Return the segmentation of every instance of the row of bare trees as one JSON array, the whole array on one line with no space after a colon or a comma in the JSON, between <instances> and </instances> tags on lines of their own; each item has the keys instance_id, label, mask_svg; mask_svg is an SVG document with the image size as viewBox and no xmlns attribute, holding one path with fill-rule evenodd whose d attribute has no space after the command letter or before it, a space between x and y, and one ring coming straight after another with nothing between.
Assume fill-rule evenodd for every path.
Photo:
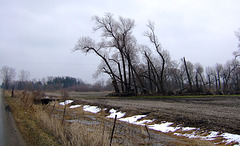
<instances>
[{"instance_id":1,"label":"row of bare trees","mask_svg":"<svg viewBox=\"0 0 240 146\"><path fill-rule=\"evenodd\" d=\"M109 81L106 82L102 80L96 81L96 82L92 84L86 83L80 79L75 78L67 76L63 77L54 77L50 76L46 78L43 78L41 81L36 79L30 80L30 72L25 70L21 70L18 74L18 80L15 80L16 74L17 74L14 68L6 66L3 66L0 70L0 75L3 82L0 86L2 89L7 90L49 90L47 91L54 90L59 90L78 91L82 91L86 92L91 91L108 91L112 90L111 82L110 84Z\"/></svg>"},{"instance_id":2,"label":"row of bare trees","mask_svg":"<svg viewBox=\"0 0 240 146\"><path fill-rule=\"evenodd\" d=\"M135 24L133 20L121 17L115 19L112 14L108 13L103 17L95 16L93 17L94 25L93 30L101 32L101 41L96 42L96 41L89 37L80 37L77 42L74 48L74 52L79 50L85 53L93 52L103 60L98 67L97 74L104 73L108 74L111 79L116 94L131 95L135 95L141 93L151 93L172 94L185 92L196 93L207 93L211 94L214 92L219 94L231 92L232 93L238 93L240 86L239 78L240 72L239 63L237 59L240 53L235 51L235 57L232 61L228 61L225 65L217 64L213 67L207 67L204 72L203 66L199 63L193 64L184 57L181 62L172 61L168 52L169 51L163 49L159 41L155 31L155 27L153 22L148 22L147 26L148 30L144 32L144 36L149 40L152 45L150 46L138 44L133 32ZM236 34L239 39L239 33Z\"/></svg>"}]
</instances>

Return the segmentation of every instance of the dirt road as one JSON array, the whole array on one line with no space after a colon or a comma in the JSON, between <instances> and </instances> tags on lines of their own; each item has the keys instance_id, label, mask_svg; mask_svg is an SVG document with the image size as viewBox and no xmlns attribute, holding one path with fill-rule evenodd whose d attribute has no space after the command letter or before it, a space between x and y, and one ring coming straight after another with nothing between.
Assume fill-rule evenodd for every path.
<instances>
[{"instance_id":1,"label":"dirt road","mask_svg":"<svg viewBox=\"0 0 240 146\"><path fill-rule=\"evenodd\" d=\"M25 145L25 144L19 133L13 120L14 120L12 116L10 114L10 109L8 108L6 108L6 104L2 96L1 95L1 90L0 93L0 146L21 146Z\"/></svg>"},{"instance_id":2,"label":"dirt road","mask_svg":"<svg viewBox=\"0 0 240 146\"><path fill-rule=\"evenodd\" d=\"M207 97L165 97L157 98L103 98L89 99L85 98L79 100L79 102L86 103L103 107L113 107L118 109L129 114L148 114L147 118L156 119L160 122L163 121L174 122L177 126L177 124L181 124L185 126L195 127L208 130L227 132L235 134L240 134L240 96L236 96L222 97L209 96Z\"/></svg>"}]
</instances>

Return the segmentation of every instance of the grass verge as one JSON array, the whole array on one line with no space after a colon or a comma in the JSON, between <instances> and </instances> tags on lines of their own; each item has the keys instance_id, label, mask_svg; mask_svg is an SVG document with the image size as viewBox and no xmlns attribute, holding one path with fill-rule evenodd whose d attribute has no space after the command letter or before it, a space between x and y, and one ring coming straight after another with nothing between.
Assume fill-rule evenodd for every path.
<instances>
[{"instance_id":1,"label":"grass verge","mask_svg":"<svg viewBox=\"0 0 240 146\"><path fill-rule=\"evenodd\" d=\"M27 145L60 145L60 144L57 139L46 130L42 127L40 126L35 117L33 109L27 108L26 107L24 108L17 98L13 98L9 96L5 96L6 101L9 106L10 106L11 110L12 113L15 119L17 126L23 137Z\"/></svg>"},{"instance_id":2,"label":"grass verge","mask_svg":"<svg viewBox=\"0 0 240 146\"><path fill-rule=\"evenodd\" d=\"M77 145L92 145L96 146L109 145L109 133L98 126L90 126L82 124L78 122L67 123L58 117L50 115L51 111L48 107L38 104L34 104L34 98L36 99L39 93L33 92L34 93L20 92L16 93L16 97L9 97L7 91L4 95L7 102L11 109L13 115L17 124L18 128L22 135L27 145L42 145L46 146L51 145L64 145L68 146Z\"/></svg>"}]
</instances>

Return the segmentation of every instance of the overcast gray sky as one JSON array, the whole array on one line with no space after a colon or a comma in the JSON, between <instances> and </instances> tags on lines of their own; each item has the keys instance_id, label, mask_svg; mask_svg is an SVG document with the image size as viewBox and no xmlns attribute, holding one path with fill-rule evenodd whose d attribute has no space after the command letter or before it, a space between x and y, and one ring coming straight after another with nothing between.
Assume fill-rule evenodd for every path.
<instances>
[{"instance_id":1,"label":"overcast gray sky","mask_svg":"<svg viewBox=\"0 0 240 146\"><path fill-rule=\"evenodd\" d=\"M22 69L30 71L31 75L30 79L41 79L48 76L70 76L80 78L84 81L91 83L95 80L92 76L95 71L100 61L98 57L94 55L86 55L79 52L72 53L72 49L80 36L88 36L98 39L100 35L93 33L92 28L94 24L91 19L93 15L103 16L108 12L113 13L116 19L120 16L133 19L136 25L134 32L139 44L149 44L148 39L143 36L143 32L147 30L146 23L150 20L155 22L156 31L163 48L169 51L172 59L178 61L184 56L193 63L200 63L205 66L212 66L218 63L223 63L233 58L232 52L238 50L238 40L234 34L240 27L240 0L120 0L89 0L85 1L77 0L43 0L39 1L27 0L0 0L0 69L4 65L15 68L18 73Z\"/></svg>"}]
</instances>

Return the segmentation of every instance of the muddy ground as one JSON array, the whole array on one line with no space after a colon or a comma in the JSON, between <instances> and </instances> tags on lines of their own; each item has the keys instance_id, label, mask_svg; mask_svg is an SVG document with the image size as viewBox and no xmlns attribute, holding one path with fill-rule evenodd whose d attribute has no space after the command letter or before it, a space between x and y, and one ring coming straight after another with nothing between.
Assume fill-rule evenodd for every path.
<instances>
[{"instance_id":1,"label":"muddy ground","mask_svg":"<svg viewBox=\"0 0 240 146\"><path fill-rule=\"evenodd\" d=\"M182 124L182 126L187 126L200 128L204 130L211 130L224 132L228 132L234 134L240 134L240 96L218 96L220 97L212 96L208 96L206 97L166 97L152 98L148 97L144 98L90 98L84 98L78 99L77 103L96 105L103 107L119 109L120 111L125 112L129 115L144 114L148 114L147 119L156 119L159 123L162 121L174 122L177 125Z\"/></svg>"}]
</instances>

